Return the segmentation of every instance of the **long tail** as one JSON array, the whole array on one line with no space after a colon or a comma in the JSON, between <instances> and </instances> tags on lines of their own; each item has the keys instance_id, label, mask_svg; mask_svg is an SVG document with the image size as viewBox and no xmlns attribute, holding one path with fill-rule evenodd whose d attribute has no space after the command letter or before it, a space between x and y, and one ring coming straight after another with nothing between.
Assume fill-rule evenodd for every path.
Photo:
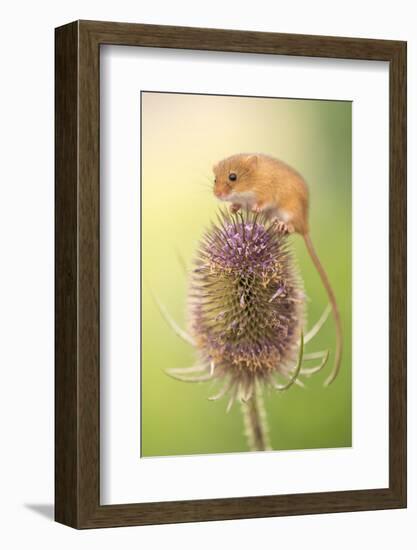
<instances>
[{"instance_id":1,"label":"long tail","mask_svg":"<svg viewBox=\"0 0 417 550\"><path fill-rule=\"evenodd\" d=\"M303 235L303 236L308 252L319 274L328 295L334 317L336 329L336 349L333 369L325 382L326 387L327 386L332 383L338 375L340 369L342 353L342 330L340 313L338 307L334 293L327 275L318 257L310 237L308 233Z\"/></svg>"}]
</instances>

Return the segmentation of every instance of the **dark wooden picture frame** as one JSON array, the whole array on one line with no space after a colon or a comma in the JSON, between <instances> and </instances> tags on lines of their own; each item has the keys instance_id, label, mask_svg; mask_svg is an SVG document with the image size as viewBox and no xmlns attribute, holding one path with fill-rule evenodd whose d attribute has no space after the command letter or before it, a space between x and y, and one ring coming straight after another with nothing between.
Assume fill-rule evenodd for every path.
<instances>
[{"instance_id":1,"label":"dark wooden picture frame","mask_svg":"<svg viewBox=\"0 0 417 550\"><path fill-rule=\"evenodd\" d=\"M56 260L55 475L55 521L77 528L91 528L321 513L399 508L406 507L406 42L269 33L87 21L77 21L56 29L56 97ZM99 66L100 46L106 44L331 58L388 61L389 65L390 98L389 133L389 203L389 322L389 488L301 494L114 505L100 505L100 472L99 451L100 439L99 272L99 208L100 194L99 171Z\"/></svg>"}]
</instances>

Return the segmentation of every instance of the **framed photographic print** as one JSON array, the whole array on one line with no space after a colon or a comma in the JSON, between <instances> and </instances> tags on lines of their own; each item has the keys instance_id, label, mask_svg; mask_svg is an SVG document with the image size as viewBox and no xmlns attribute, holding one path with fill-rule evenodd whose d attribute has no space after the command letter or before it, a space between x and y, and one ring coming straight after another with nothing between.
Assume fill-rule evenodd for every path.
<instances>
[{"instance_id":1,"label":"framed photographic print","mask_svg":"<svg viewBox=\"0 0 417 550\"><path fill-rule=\"evenodd\" d=\"M76 529L397 508L406 507L406 43L393 41L85 21L76 21L56 30L56 520Z\"/></svg>"}]
</instances>

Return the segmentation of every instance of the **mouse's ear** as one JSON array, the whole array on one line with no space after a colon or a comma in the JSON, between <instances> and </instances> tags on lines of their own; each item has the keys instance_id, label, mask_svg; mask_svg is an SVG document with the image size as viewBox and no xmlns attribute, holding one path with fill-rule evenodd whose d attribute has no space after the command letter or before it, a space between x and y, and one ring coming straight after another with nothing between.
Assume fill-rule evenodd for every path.
<instances>
[{"instance_id":1,"label":"mouse's ear","mask_svg":"<svg viewBox=\"0 0 417 550\"><path fill-rule=\"evenodd\" d=\"M258 156L255 154L250 154L246 159L246 165L251 169L252 169L256 168L258 160Z\"/></svg>"}]
</instances>

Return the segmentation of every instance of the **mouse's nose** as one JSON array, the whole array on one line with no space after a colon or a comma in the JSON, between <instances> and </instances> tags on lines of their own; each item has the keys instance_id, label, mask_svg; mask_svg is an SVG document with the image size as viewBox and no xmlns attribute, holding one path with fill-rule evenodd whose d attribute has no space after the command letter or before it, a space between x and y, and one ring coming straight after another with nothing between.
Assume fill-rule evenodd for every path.
<instances>
[{"instance_id":1,"label":"mouse's nose","mask_svg":"<svg viewBox=\"0 0 417 550\"><path fill-rule=\"evenodd\" d=\"M226 197L227 196L227 192L218 188L217 187L214 191L214 192L217 197L222 199Z\"/></svg>"}]
</instances>

